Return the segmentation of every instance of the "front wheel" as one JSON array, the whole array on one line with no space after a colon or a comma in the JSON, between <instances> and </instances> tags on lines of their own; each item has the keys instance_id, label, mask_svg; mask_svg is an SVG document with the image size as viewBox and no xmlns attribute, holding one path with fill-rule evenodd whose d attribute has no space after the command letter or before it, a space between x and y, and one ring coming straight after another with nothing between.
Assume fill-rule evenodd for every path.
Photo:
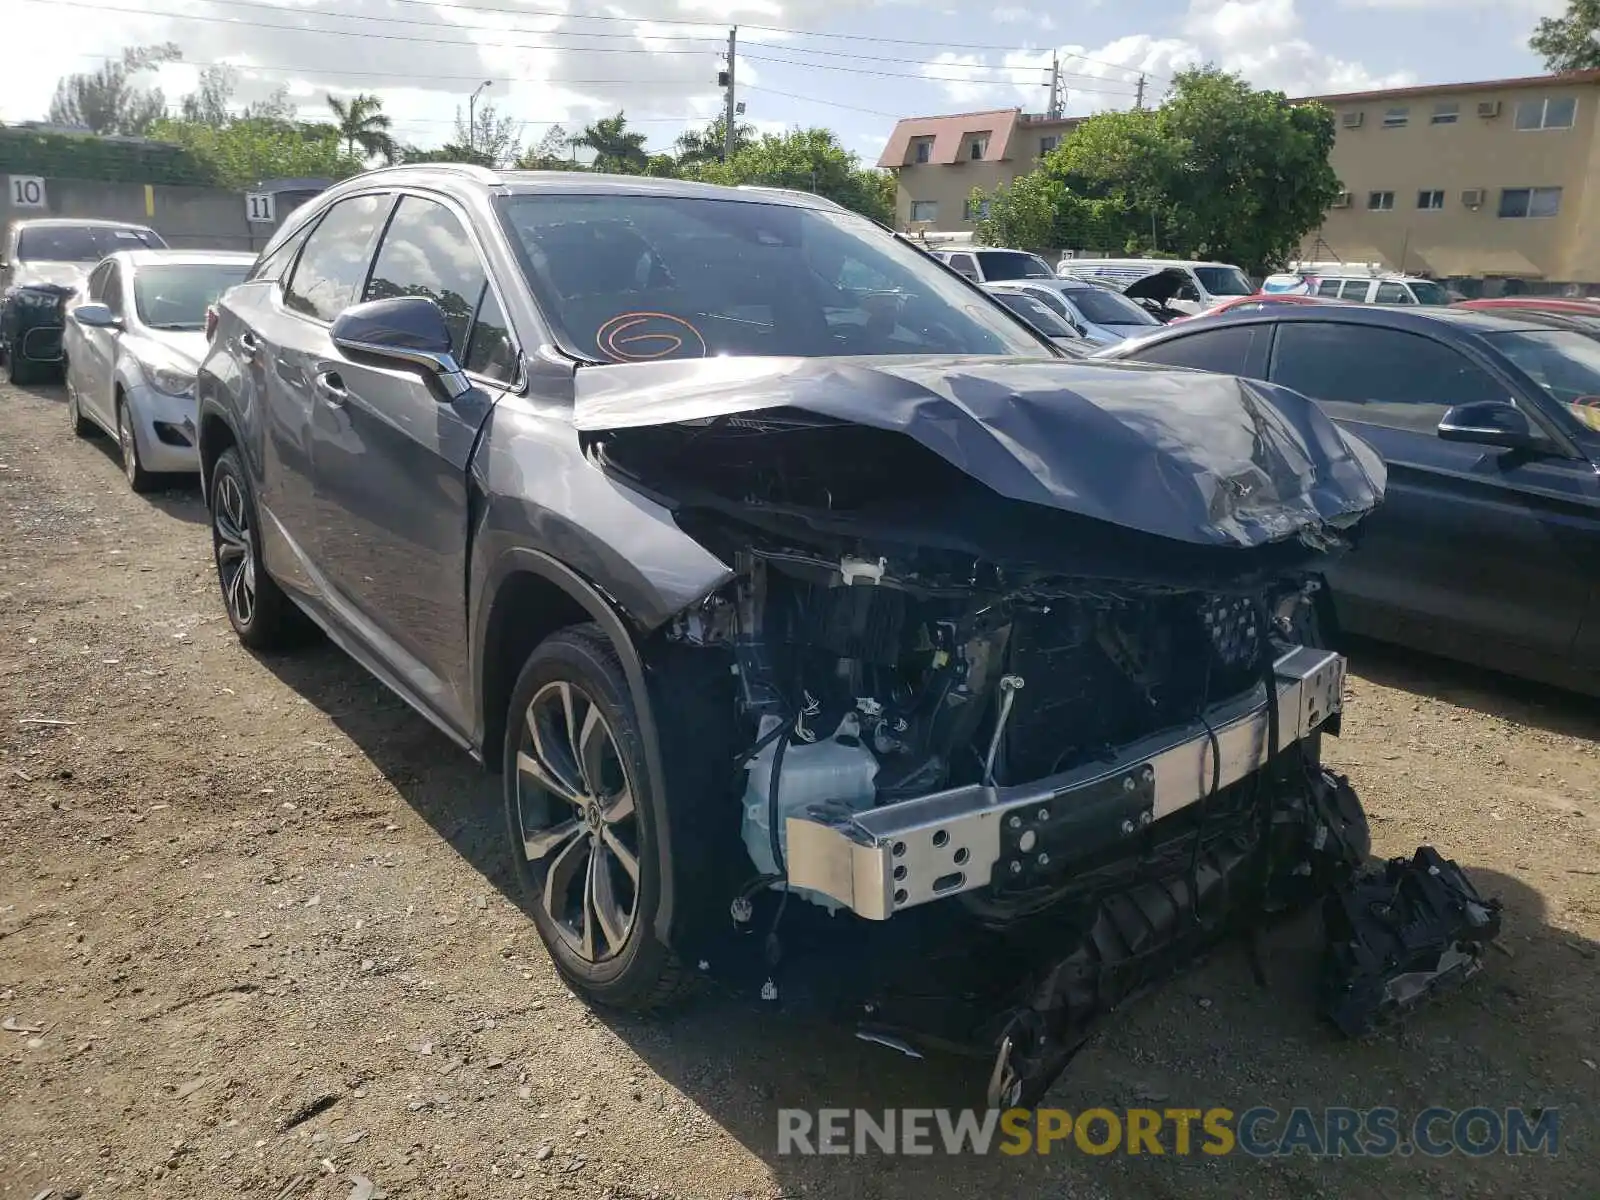
<instances>
[{"instance_id":1,"label":"front wheel","mask_svg":"<svg viewBox=\"0 0 1600 1200\"><path fill-rule=\"evenodd\" d=\"M131 490L136 493L144 493L152 490L156 482L154 475L145 469L140 458L132 418L127 400L119 398L116 410L117 435L123 468Z\"/></svg>"},{"instance_id":2,"label":"front wheel","mask_svg":"<svg viewBox=\"0 0 1600 1200\"><path fill-rule=\"evenodd\" d=\"M305 623L291 601L267 573L262 562L257 507L238 451L231 448L223 452L212 471L210 491L214 556L224 601L230 622L242 644L254 650L272 651L290 648L299 642Z\"/></svg>"},{"instance_id":3,"label":"front wheel","mask_svg":"<svg viewBox=\"0 0 1600 1200\"><path fill-rule=\"evenodd\" d=\"M621 663L603 631L591 624L561 630L542 642L528 659L513 690L504 747L505 806L512 853L530 899L534 922L559 971L573 986L597 1002L634 1011L654 1010L676 999L693 981L672 951L656 937L654 926L662 890L652 795L658 783L649 777L640 730Z\"/></svg>"},{"instance_id":4,"label":"front wheel","mask_svg":"<svg viewBox=\"0 0 1600 1200\"><path fill-rule=\"evenodd\" d=\"M95 433L96 429L92 422L82 415L77 389L73 386L69 380L67 384L68 406L69 420L73 434L80 438L88 438Z\"/></svg>"}]
</instances>

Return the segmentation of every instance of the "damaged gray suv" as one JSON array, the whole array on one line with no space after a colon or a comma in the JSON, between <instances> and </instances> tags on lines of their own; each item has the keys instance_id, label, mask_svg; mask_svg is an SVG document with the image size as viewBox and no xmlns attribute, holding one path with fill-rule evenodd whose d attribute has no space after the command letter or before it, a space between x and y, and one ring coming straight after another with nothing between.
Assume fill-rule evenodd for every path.
<instances>
[{"instance_id":1,"label":"damaged gray suv","mask_svg":"<svg viewBox=\"0 0 1600 1200\"><path fill-rule=\"evenodd\" d=\"M886 229L814 196L577 173L508 175L460 165L382 169L345 182L296 212L218 309L199 380L200 450L221 591L238 637L258 651L285 648L313 623L503 780L508 836L536 926L561 972L594 1001L640 1010L663 1005L708 971L786 1005L814 999L889 1046L932 1045L978 1055L994 1102L1033 1102L1079 1047L1096 1017L1216 941L1273 913L1322 902L1330 919L1329 1014L1350 1030L1474 969L1496 917L1453 865L1424 852L1366 875L1367 825L1350 787L1320 766L1320 737L1339 728L1345 662L1328 648L1317 577L1382 497L1382 462L1295 392L1230 377L1071 362L983 293ZM1374 928L1359 889L1382 886L1392 921Z\"/></svg>"}]
</instances>

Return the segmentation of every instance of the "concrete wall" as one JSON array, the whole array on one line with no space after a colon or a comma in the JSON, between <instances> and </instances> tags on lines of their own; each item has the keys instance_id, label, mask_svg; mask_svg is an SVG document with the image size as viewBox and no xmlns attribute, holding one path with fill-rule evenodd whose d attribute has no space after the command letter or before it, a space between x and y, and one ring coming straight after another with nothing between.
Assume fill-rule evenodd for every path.
<instances>
[{"instance_id":1,"label":"concrete wall","mask_svg":"<svg viewBox=\"0 0 1600 1200\"><path fill-rule=\"evenodd\" d=\"M44 208L13 208L10 181L0 196L0 245L12 221L44 217L75 217L126 221L151 226L176 248L211 248L249 251L262 249L277 225L247 222L244 193L221 189L62 179L46 179ZM300 193L281 193L277 198L275 217L280 224L297 203L310 197Z\"/></svg>"}]
</instances>

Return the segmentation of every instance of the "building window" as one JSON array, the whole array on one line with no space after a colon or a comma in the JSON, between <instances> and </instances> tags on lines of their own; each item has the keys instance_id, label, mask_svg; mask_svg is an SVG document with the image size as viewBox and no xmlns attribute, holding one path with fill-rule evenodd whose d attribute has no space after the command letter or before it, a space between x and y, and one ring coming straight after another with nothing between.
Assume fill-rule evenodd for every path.
<instances>
[{"instance_id":1,"label":"building window","mask_svg":"<svg viewBox=\"0 0 1600 1200\"><path fill-rule=\"evenodd\" d=\"M1506 189L1501 190L1498 216L1502 218L1544 218L1558 216L1562 189L1557 187Z\"/></svg>"},{"instance_id":2,"label":"building window","mask_svg":"<svg viewBox=\"0 0 1600 1200\"><path fill-rule=\"evenodd\" d=\"M937 201L923 201L913 200L910 205L910 221L915 222L931 222L937 220Z\"/></svg>"},{"instance_id":3,"label":"building window","mask_svg":"<svg viewBox=\"0 0 1600 1200\"><path fill-rule=\"evenodd\" d=\"M1394 210L1395 193L1391 191L1374 191L1369 193L1367 207L1369 211L1390 211Z\"/></svg>"},{"instance_id":4,"label":"building window","mask_svg":"<svg viewBox=\"0 0 1600 1200\"><path fill-rule=\"evenodd\" d=\"M1040 143L1040 155L1042 156L1051 152L1059 145L1060 139L1059 135L1049 135L1041 138Z\"/></svg>"},{"instance_id":5,"label":"building window","mask_svg":"<svg viewBox=\"0 0 1600 1200\"><path fill-rule=\"evenodd\" d=\"M1520 131L1560 129L1570 129L1575 123L1576 99L1572 97L1548 97L1542 99L1522 101L1517 104L1515 127Z\"/></svg>"},{"instance_id":6,"label":"building window","mask_svg":"<svg viewBox=\"0 0 1600 1200\"><path fill-rule=\"evenodd\" d=\"M1442 210L1445 205L1445 190L1423 190L1418 193L1417 207L1419 210L1434 211Z\"/></svg>"},{"instance_id":7,"label":"building window","mask_svg":"<svg viewBox=\"0 0 1600 1200\"><path fill-rule=\"evenodd\" d=\"M1456 124L1459 119L1459 102L1451 101L1437 103L1434 107L1430 120L1431 124L1435 125Z\"/></svg>"},{"instance_id":8,"label":"building window","mask_svg":"<svg viewBox=\"0 0 1600 1200\"><path fill-rule=\"evenodd\" d=\"M969 157L973 162L982 160L987 148L988 136L975 136L971 141L969 151Z\"/></svg>"},{"instance_id":9,"label":"building window","mask_svg":"<svg viewBox=\"0 0 1600 1200\"><path fill-rule=\"evenodd\" d=\"M967 221L982 220L988 219L990 215L990 201L986 199L978 202L969 199L964 202L963 219Z\"/></svg>"},{"instance_id":10,"label":"building window","mask_svg":"<svg viewBox=\"0 0 1600 1200\"><path fill-rule=\"evenodd\" d=\"M929 163L931 157L931 151L933 142L933 138L920 138L913 141L913 162L921 164Z\"/></svg>"},{"instance_id":11,"label":"building window","mask_svg":"<svg viewBox=\"0 0 1600 1200\"><path fill-rule=\"evenodd\" d=\"M1383 122L1383 128L1399 128L1407 126L1409 121L1409 107L1399 107L1386 110Z\"/></svg>"}]
</instances>

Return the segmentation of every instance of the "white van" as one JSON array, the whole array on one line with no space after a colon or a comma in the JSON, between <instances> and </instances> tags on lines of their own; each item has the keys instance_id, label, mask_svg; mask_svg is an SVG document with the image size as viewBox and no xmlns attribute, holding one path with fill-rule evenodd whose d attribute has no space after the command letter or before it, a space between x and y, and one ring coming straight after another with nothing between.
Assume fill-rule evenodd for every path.
<instances>
[{"instance_id":1,"label":"white van","mask_svg":"<svg viewBox=\"0 0 1600 1200\"><path fill-rule=\"evenodd\" d=\"M1379 264L1292 263L1290 271L1270 276L1263 282L1262 291L1268 294L1309 295L1350 302L1392 305L1444 306L1450 304L1453 298L1441 284L1433 280L1384 271Z\"/></svg>"},{"instance_id":2,"label":"white van","mask_svg":"<svg viewBox=\"0 0 1600 1200\"><path fill-rule=\"evenodd\" d=\"M1098 279L1113 283L1125 290L1151 276L1175 269L1187 276L1188 285L1165 302L1167 308L1191 314L1204 311L1229 298L1254 294L1256 289L1249 277L1235 265L1225 263L1144 258L1122 259L1088 259L1063 256L1056 266L1057 276Z\"/></svg>"}]
</instances>

